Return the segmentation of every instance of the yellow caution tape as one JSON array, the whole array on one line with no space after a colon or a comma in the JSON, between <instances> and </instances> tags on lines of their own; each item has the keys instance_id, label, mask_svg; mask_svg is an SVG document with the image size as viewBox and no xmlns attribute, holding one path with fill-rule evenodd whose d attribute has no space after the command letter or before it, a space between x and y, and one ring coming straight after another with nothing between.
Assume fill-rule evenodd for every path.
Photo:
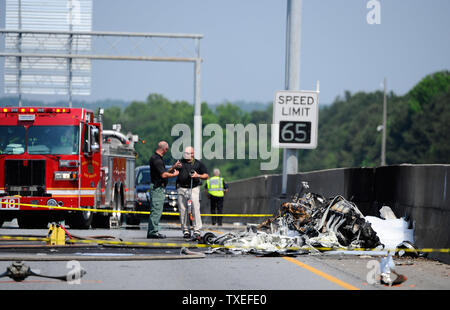
<instances>
[{"instance_id":1,"label":"yellow caution tape","mask_svg":"<svg viewBox=\"0 0 450 310\"><path fill-rule=\"evenodd\" d=\"M201 216L213 216L230 217L271 217L274 215L272 214L201 214Z\"/></svg>"},{"instance_id":2,"label":"yellow caution tape","mask_svg":"<svg viewBox=\"0 0 450 310\"><path fill-rule=\"evenodd\" d=\"M84 207L76 208L70 207L54 206L40 205L32 204L20 203L4 202L0 202L2 204L12 204L21 206L28 206L32 207L43 208L61 210L72 210L76 211L97 212L101 212L120 213L124 213L145 214L150 214L150 212L146 211L131 211L119 210L103 209L83 208Z\"/></svg>"},{"instance_id":3,"label":"yellow caution tape","mask_svg":"<svg viewBox=\"0 0 450 310\"><path fill-rule=\"evenodd\" d=\"M12 236L2 235L4 236L0 236L0 240L4 240L9 241L13 240L24 241L41 241L46 242L50 240L49 238L32 237L28 237Z\"/></svg>"},{"instance_id":4,"label":"yellow caution tape","mask_svg":"<svg viewBox=\"0 0 450 310\"><path fill-rule=\"evenodd\" d=\"M437 252L446 253L450 253L450 248L439 248L435 249L431 248L413 249L405 248L395 248L391 249L387 248L383 249L371 248L373 249L359 248L330 248L316 247L318 248L313 247L312 249L315 249L321 251L369 251L374 252L372 251L385 252L383 251L391 252L389 251L398 252L411 252L424 253ZM301 248L299 249L303 249L305 248Z\"/></svg>"},{"instance_id":5,"label":"yellow caution tape","mask_svg":"<svg viewBox=\"0 0 450 310\"><path fill-rule=\"evenodd\" d=\"M30 204L22 203L4 202L0 202L1 204L5 204L12 205L10 204L42 208L52 209L59 210L71 210L75 211L96 212L122 213L133 214L139 214L148 215L151 213L148 211L133 211L119 210L105 209L83 208L84 207L77 208L69 207L53 206ZM274 214L201 214L201 216L211 216L232 217L270 217ZM177 216L181 215L177 212L162 212L162 215Z\"/></svg>"},{"instance_id":6,"label":"yellow caution tape","mask_svg":"<svg viewBox=\"0 0 450 310\"><path fill-rule=\"evenodd\" d=\"M73 238L65 241L72 244L77 243L96 244L137 246L158 247L177 247L216 248L239 249L249 249L254 248L260 250L267 250L261 247L243 246L228 245L206 244L163 242L142 242L122 241L79 239ZM277 249L295 251L304 250L308 251L315 250L326 252L327 251L348 251L387 252L406 252L429 253L433 252L446 253L450 253L450 248L435 248L409 249L405 248L385 249L381 249L373 248L369 249L365 248L342 248L320 247L309 247L306 246L302 247L290 247L286 248L276 247ZM10 236L5 235L0 236L0 240L4 240L9 241L13 240L28 241L36 241L49 242L49 238L30 237Z\"/></svg>"},{"instance_id":7,"label":"yellow caution tape","mask_svg":"<svg viewBox=\"0 0 450 310\"><path fill-rule=\"evenodd\" d=\"M67 241L73 243L95 243L100 244L123 245L148 246L161 247L195 247L204 248L208 247L213 248L240 248L236 246L212 245L203 244L181 243L142 242L114 241L97 240L75 239L71 239ZM450 249L448 248L435 249L431 248L413 249L402 248L390 249L376 249L354 248L338 248L316 247L293 247L289 248L280 248L278 249L295 250L307 250L330 251L386 251L428 253L435 252L446 253L450 253ZM62 210L68 210L94 212L100 212L140 214L150 214L150 211L130 211L120 210L102 209L78 208L55 206L40 205L20 203L4 202L0 202L3 204L16 204L26 206ZM270 217L274 214L202 214L202 216L242 217ZM50 238L23 237L11 236L0 236L0 240L11 240L34 241L39 241L48 242ZM168 215L179 216L180 213L174 212L163 212L162 215ZM242 248L253 248L251 247L239 247Z\"/></svg>"}]
</instances>

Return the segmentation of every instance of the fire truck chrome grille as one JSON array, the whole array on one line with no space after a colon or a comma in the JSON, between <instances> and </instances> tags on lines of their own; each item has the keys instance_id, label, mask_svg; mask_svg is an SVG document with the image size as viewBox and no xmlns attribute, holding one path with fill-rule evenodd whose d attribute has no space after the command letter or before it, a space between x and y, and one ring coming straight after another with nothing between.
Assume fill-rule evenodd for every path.
<instances>
[{"instance_id":1,"label":"fire truck chrome grille","mask_svg":"<svg viewBox=\"0 0 450 310\"><path fill-rule=\"evenodd\" d=\"M45 172L46 160L5 160L5 186L6 192L10 195L33 196L45 196Z\"/></svg>"}]
</instances>

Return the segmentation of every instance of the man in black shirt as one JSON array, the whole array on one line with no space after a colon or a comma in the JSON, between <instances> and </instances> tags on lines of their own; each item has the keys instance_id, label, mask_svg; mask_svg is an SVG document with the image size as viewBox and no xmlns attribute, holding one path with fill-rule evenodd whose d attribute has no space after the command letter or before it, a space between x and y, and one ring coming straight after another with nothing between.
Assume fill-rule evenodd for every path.
<instances>
[{"instance_id":1,"label":"man in black shirt","mask_svg":"<svg viewBox=\"0 0 450 310\"><path fill-rule=\"evenodd\" d=\"M165 188L169 178L179 175L179 171L174 168L182 166L178 160L168 171L165 171L165 165L162 157L168 152L169 146L167 142L161 140L155 152L151 157L149 161L151 178L150 191L151 202L150 205L150 214L148 224L147 238L156 238L158 239L165 238L165 235L159 233L159 223L163 209L165 196Z\"/></svg>"},{"instance_id":2,"label":"man in black shirt","mask_svg":"<svg viewBox=\"0 0 450 310\"><path fill-rule=\"evenodd\" d=\"M200 161L194 158L194 148L190 146L185 149L183 158L181 161L181 167L176 169L180 170L177 178L178 198L178 204L180 211L180 217L181 227L184 238L190 238L189 229L188 201L191 200L192 204L192 210L194 230L194 238L200 238L200 232L202 225L200 210L200 190L201 180L205 180L209 178L206 166Z\"/></svg>"}]
</instances>

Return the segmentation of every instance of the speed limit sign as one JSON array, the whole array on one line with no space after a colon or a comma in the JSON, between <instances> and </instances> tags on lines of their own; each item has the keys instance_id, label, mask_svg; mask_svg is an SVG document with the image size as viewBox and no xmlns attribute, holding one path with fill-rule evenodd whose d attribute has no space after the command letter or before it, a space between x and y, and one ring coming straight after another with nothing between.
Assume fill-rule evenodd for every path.
<instances>
[{"instance_id":1,"label":"speed limit sign","mask_svg":"<svg viewBox=\"0 0 450 310\"><path fill-rule=\"evenodd\" d=\"M313 149L317 147L318 125L318 91L277 91L273 103L273 115L272 146L279 148L304 149Z\"/></svg>"}]
</instances>

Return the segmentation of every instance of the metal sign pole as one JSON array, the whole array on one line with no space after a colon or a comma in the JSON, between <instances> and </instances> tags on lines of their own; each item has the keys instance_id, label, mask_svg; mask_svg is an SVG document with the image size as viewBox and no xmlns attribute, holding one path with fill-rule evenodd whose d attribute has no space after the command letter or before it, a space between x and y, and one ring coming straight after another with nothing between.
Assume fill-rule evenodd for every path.
<instances>
[{"instance_id":1,"label":"metal sign pole","mask_svg":"<svg viewBox=\"0 0 450 310\"><path fill-rule=\"evenodd\" d=\"M194 68L194 146L195 154L197 159L202 159L202 119L201 110L200 87L200 79L201 75L200 74L201 70L200 47L200 41L197 37L195 40L197 59L196 57Z\"/></svg>"},{"instance_id":2,"label":"metal sign pole","mask_svg":"<svg viewBox=\"0 0 450 310\"><path fill-rule=\"evenodd\" d=\"M286 38L286 78L286 90L300 90L300 45L301 23L301 14L302 0L287 0L287 15ZM298 171L298 153L297 149L288 149L283 149L283 162L282 185L282 194L286 194L287 190L287 178L288 174L296 174Z\"/></svg>"},{"instance_id":3,"label":"metal sign pole","mask_svg":"<svg viewBox=\"0 0 450 310\"><path fill-rule=\"evenodd\" d=\"M68 87L69 105L70 109L72 106L72 82L73 76L72 65L73 59L68 57L67 61L68 77ZM72 32L73 30L73 12L72 14L73 9L73 5L72 0L70 0L69 7L69 31ZM68 39L68 43L67 48L68 46L68 51L67 51L69 55L72 54L72 49L73 49L72 45L73 41L73 36L74 35L70 34Z\"/></svg>"},{"instance_id":4,"label":"metal sign pole","mask_svg":"<svg viewBox=\"0 0 450 310\"><path fill-rule=\"evenodd\" d=\"M383 122L382 137L382 141L381 160L381 166L385 166L386 164L386 137L387 117L387 109L386 90L386 86L387 88L386 82L386 78L384 78L384 88L383 107Z\"/></svg>"},{"instance_id":5,"label":"metal sign pole","mask_svg":"<svg viewBox=\"0 0 450 310\"><path fill-rule=\"evenodd\" d=\"M17 80L18 86L18 102L20 108L22 105L22 90L21 86L22 74L22 57L18 56L17 59L18 65L17 63L18 72L18 76ZM21 0L19 0L18 3L18 29L22 31L22 14L21 16L22 10L22 5ZM19 33L17 43L17 49L21 54L22 47L21 49L22 41L22 33Z\"/></svg>"},{"instance_id":6,"label":"metal sign pole","mask_svg":"<svg viewBox=\"0 0 450 310\"><path fill-rule=\"evenodd\" d=\"M0 50L0 57L12 57L16 58L16 63L6 62L5 68L13 72L8 74L14 78L13 82L5 83L5 88L11 93L19 93L19 100L22 93L57 94L69 94L69 106L72 106L73 95L90 95L90 79L82 79L88 72L90 75L90 60L121 60L175 62L190 62L194 64L194 146L201 159L201 132L202 126L200 80L201 65L200 50L200 41L204 35L196 34L144 33L117 32L68 31L46 30L18 30L0 29L0 36L9 37L4 48ZM149 43L151 39L160 40L193 40L195 44L195 54L183 57L167 55L161 56L142 53L137 43L127 55L118 55L115 46L105 39L115 37L122 40L126 38L137 40L146 39ZM54 74L55 68L59 70L61 62L67 63L64 72L65 89L61 91L58 85L48 83L48 77ZM102 54L87 54L90 50L90 37L102 39L109 45L110 50ZM44 62L45 68L31 67L26 72L22 72L21 62L25 59L32 59L31 66L40 65L39 61L33 59L46 58L51 60ZM36 42L40 44L38 50L22 50L22 38L25 38L27 43ZM47 40L64 47L64 52L60 52L46 49ZM26 85L27 89L21 84L24 74L30 82ZM61 75L53 75L58 77L55 81L61 81ZM74 76L78 78L75 84ZM160 46L159 50L164 52ZM16 34L18 38L14 40ZM50 68L54 70L49 72Z\"/></svg>"}]
</instances>

